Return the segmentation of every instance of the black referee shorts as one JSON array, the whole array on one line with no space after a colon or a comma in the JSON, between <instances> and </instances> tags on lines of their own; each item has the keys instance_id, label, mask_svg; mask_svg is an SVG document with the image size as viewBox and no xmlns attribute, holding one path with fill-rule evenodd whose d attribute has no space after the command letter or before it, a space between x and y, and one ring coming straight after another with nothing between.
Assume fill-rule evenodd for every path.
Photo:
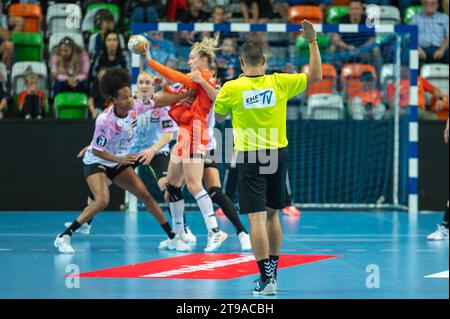
<instances>
[{"instance_id":1,"label":"black referee shorts","mask_svg":"<svg viewBox=\"0 0 450 319\"><path fill-rule=\"evenodd\" d=\"M286 179L288 164L288 156L286 148L275 150L265 150L259 151L239 152L237 158L237 166L239 197L240 213L245 214L266 211L266 207L274 209L283 209L286 205Z\"/></svg>"}]
</instances>

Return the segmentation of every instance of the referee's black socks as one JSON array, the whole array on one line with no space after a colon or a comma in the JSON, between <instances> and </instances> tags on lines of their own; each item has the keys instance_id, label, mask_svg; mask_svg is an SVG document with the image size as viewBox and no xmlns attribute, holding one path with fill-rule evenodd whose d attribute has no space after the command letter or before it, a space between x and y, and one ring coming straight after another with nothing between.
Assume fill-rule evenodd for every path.
<instances>
[{"instance_id":1,"label":"referee's black socks","mask_svg":"<svg viewBox=\"0 0 450 319\"><path fill-rule=\"evenodd\" d=\"M72 236L72 234L76 232L81 226L76 219L71 225L70 227L66 229L67 230L58 237L61 237L67 235Z\"/></svg>"},{"instance_id":2,"label":"referee's black socks","mask_svg":"<svg viewBox=\"0 0 450 319\"><path fill-rule=\"evenodd\" d=\"M278 266L279 256L274 255L270 255L269 258L272 270L273 270L273 272L272 276L275 277L277 276L277 270Z\"/></svg>"},{"instance_id":3,"label":"referee's black socks","mask_svg":"<svg viewBox=\"0 0 450 319\"><path fill-rule=\"evenodd\" d=\"M272 270L269 259L263 259L258 261L257 260L257 264L261 275L261 279L263 282L267 281L268 278L272 277Z\"/></svg>"}]
</instances>

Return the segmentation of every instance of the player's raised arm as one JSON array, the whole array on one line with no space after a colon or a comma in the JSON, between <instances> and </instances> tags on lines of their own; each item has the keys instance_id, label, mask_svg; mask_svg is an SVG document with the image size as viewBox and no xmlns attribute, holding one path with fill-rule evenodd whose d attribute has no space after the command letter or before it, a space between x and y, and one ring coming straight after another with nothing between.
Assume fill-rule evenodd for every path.
<instances>
[{"instance_id":1,"label":"player's raised arm","mask_svg":"<svg viewBox=\"0 0 450 319\"><path fill-rule=\"evenodd\" d=\"M314 83L314 82L322 80L322 65L320 53L317 40L317 34L312 24L307 20L303 20L301 34L309 43L310 58L309 61L309 71L307 74L308 84Z\"/></svg>"}]
</instances>

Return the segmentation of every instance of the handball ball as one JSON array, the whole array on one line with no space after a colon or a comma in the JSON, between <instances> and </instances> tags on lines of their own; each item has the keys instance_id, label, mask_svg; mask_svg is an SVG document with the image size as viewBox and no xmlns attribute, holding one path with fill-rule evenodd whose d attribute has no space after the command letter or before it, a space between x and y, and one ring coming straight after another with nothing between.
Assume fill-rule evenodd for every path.
<instances>
[{"instance_id":1,"label":"handball ball","mask_svg":"<svg viewBox=\"0 0 450 319\"><path fill-rule=\"evenodd\" d=\"M140 35L134 35L130 37L128 43L128 47L131 52L135 54L141 54L145 53L145 45L148 41L147 40L144 36Z\"/></svg>"}]
</instances>

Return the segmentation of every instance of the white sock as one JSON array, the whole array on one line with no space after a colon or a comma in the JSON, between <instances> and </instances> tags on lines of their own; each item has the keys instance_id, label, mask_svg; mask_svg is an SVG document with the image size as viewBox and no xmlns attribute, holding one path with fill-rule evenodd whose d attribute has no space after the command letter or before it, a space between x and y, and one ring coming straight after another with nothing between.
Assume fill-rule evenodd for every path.
<instances>
[{"instance_id":1,"label":"white sock","mask_svg":"<svg viewBox=\"0 0 450 319\"><path fill-rule=\"evenodd\" d=\"M184 199L182 199L176 202L169 202L170 211L172 216L172 227L175 234L180 234L184 232L184 222L183 217L184 213L185 205Z\"/></svg>"},{"instance_id":2,"label":"white sock","mask_svg":"<svg viewBox=\"0 0 450 319\"><path fill-rule=\"evenodd\" d=\"M217 220L214 213L213 204L211 199L205 189L202 189L199 193L194 196L201 211L205 221L208 231L210 231L215 228L218 228L218 225Z\"/></svg>"}]
</instances>

